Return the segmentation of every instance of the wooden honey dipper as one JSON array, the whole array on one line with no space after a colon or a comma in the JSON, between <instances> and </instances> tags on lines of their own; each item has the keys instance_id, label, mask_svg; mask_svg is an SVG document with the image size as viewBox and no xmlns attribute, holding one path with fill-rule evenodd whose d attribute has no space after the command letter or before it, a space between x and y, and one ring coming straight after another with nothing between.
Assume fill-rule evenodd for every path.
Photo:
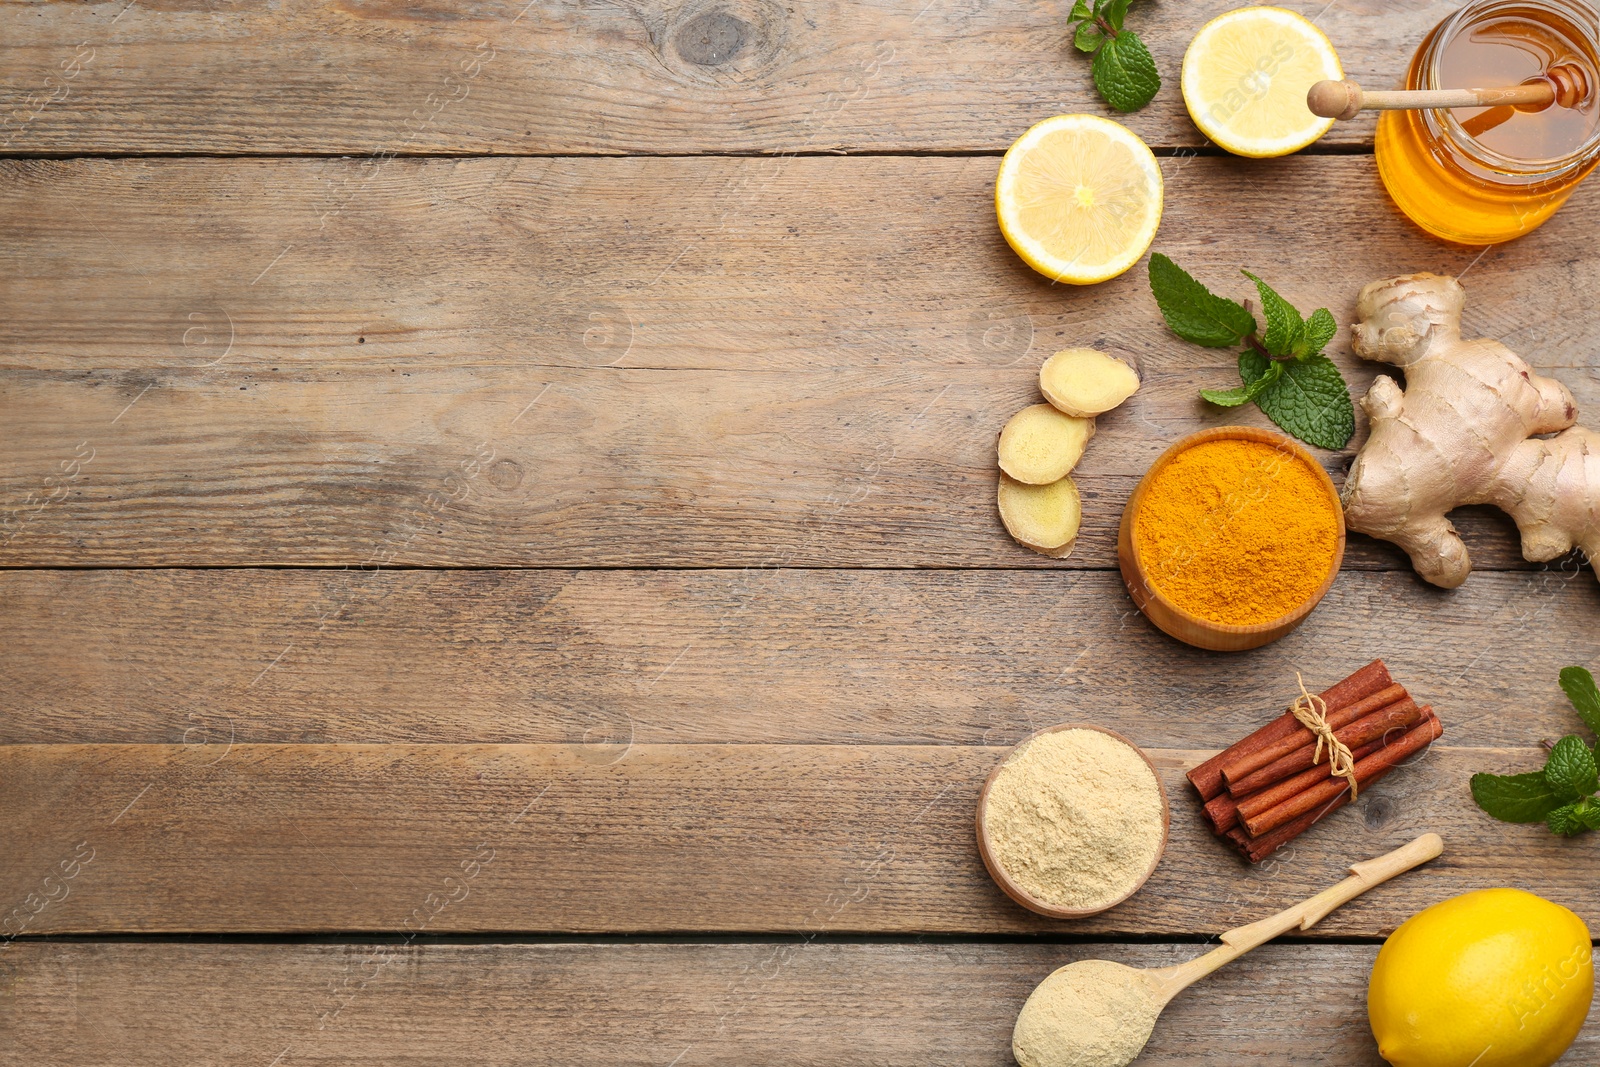
<instances>
[{"instance_id":1,"label":"wooden honey dipper","mask_svg":"<svg viewBox=\"0 0 1600 1067\"><path fill-rule=\"evenodd\" d=\"M1507 109L1504 118L1509 118L1511 109L1538 111L1555 104L1565 108L1575 107L1589 97L1591 89L1588 74L1576 63L1563 63L1551 67L1543 75L1511 87L1428 90L1365 91L1353 80L1323 80L1313 85L1307 93L1307 107L1317 116L1345 120L1353 118L1362 110L1391 110L1484 107Z\"/></svg>"}]
</instances>

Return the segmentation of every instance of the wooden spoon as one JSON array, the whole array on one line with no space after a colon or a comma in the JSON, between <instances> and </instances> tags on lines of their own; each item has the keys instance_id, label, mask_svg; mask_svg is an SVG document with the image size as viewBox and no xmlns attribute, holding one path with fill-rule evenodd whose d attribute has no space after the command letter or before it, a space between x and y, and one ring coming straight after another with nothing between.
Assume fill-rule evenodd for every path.
<instances>
[{"instance_id":1,"label":"wooden spoon","mask_svg":"<svg viewBox=\"0 0 1600 1067\"><path fill-rule=\"evenodd\" d=\"M1252 949L1292 929L1307 930L1336 909L1375 886L1440 855L1444 844L1438 835L1429 833L1386 855L1352 865L1349 878L1276 915L1221 934L1222 946L1189 962L1161 969L1139 969L1103 960L1080 961L1058 969L1038 985L1020 1011L1013 1034L1013 1052L1021 1067L1124 1067L1140 1054L1166 1004L1185 988Z\"/></svg>"}]
</instances>

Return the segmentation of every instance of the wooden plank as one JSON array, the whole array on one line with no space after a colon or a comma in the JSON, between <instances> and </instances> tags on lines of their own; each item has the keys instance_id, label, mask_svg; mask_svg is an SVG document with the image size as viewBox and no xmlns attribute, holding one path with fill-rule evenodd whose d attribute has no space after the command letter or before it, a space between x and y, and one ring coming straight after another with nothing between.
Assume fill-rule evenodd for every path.
<instances>
[{"instance_id":1,"label":"wooden plank","mask_svg":"<svg viewBox=\"0 0 1600 1067\"><path fill-rule=\"evenodd\" d=\"M1115 565L1116 525L1139 476L1179 436L1228 422L1270 426L1260 412L1202 408L1196 390L1223 372L1152 373L1129 406L1107 416L1074 476L1086 505L1079 546L1068 560L1051 560L1013 544L998 521L993 438L1012 412L1036 400L1033 374L1017 370L772 372L579 370L507 368L420 371L109 373L14 371L0 379L0 411L11 432L0 444L0 562L8 566L627 566L1105 568ZM1512 523L1491 509L1473 509L1461 521L1484 569L1526 568ZM1411 569L1398 549L1356 536L1346 562L1353 569ZM1600 411L1600 379L1579 378L1581 401ZM1331 473L1341 483L1349 454L1324 456ZM1360 389L1372 371L1351 368Z\"/></svg>"},{"instance_id":2,"label":"wooden plank","mask_svg":"<svg viewBox=\"0 0 1600 1067\"><path fill-rule=\"evenodd\" d=\"M1067 344L1107 346L1153 370L1233 369L1233 354L1181 343L1161 323L1141 266L1096 287L1055 286L1023 265L999 235L992 206L996 159L873 157L770 160L703 158L397 160L370 177L349 160L14 160L0 162L0 246L9 252L8 284L0 295L0 361L17 369L143 371L133 391L159 377L246 384L252 374L467 367L500 371L533 367L768 370L982 368L1020 371ZM1583 343L1600 329L1600 312L1586 298L1600 283L1583 241L1600 223L1600 199L1581 190L1550 223L1526 238L1486 251L1445 246L1410 225L1387 201L1370 157L1167 158L1165 215L1155 247L1240 300L1250 291L1238 268L1256 270L1306 310L1325 304L1348 323L1361 285L1404 270L1464 272L1471 290L1465 326L1517 345L1538 365L1592 373ZM1217 219L1249 219L1249 227L1222 241ZM1344 332L1331 348L1346 355Z\"/></svg>"},{"instance_id":3,"label":"wooden plank","mask_svg":"<svg viewBox=\"0 0 1600 1067\"><path fill-rule=\"evenodd\" d=\"M1008 744L1055 720L1085 716L1156 747L1199 750L1246 735L1293 696L1295 670L1319 689L1380 654L1420 699L1438 705L1455 744L1516 747L1570 733L1578 723L1555 682L1559 669L1573 663L1600 667L1600 591L1588 574L1479 574L1454 594L1431 590L1409 574L1345 573L1311 619L1286 639L1257 653L1219 658L1168 639L1134 613L1114 573L742 571L228 571L0 572L0 743L520 742Z\"/></svg>"},{"instance_id":4,"label":"wooden plank","mask_svg":"<svg viewBox=\"0 0 1600 1067\"><path fill-rule=\"evenodd\" d=\"M764 184L759 160L398 161L343 205L324 183L344 164L298 161L10 162L0 242L14 253L18 278L0 298L8 374L0 382L0 495L7 565L359 564L370 559L418 565L685 565L1058 566L1008 544L993 518L992 434L1033 396L1032 367L1062 343L1099 343L1141 362L1148 386L1106 419L1080 471L1090 513L1083 547L1068 567L1109 565L1109 533L1134 478L1180 434L1243 416L1206 408L1196 391L1235 380L1228 353L1178 343L1163 326L1138 270L1104 286L1065 294L1023 268L994 232L991 159L797 159ZM1370 160L1318 158L1267 164L1195 158L1176 168L1162 248L1219 285L1244 253L1216 244L1215 217L1253 218L1254 265L1305 308L1325 301L1346 321L1359 284L1402 268L1470 269L1469 329L1509 338L1540 368L1557 367L1587 408L1600 407L1600 376L1576 341L1600 329L1600 310L1587 297L1600 278L1578 243L1600 205L1581 196L1536 235L1487 254L1438 246L1401 222L1377 190ZM1290 189L1330 205L1312 255ZM1517 566L1504 521L1493 519L1488 566ZM1356 546L1352 566L1395 566L1395 553ZM1357 390L1373 376L1335 344Z\"/></svg>"},{"instance_id":5,"label":"wooden plank","mask_svg":"<svg viewBox=\"0 0 1600 1067\"><path fill-rule=\"evenodd\" d=\"M602 1063L660 1067L678 1057L679 1066L770 1064L779 1067L849 1063L912 1067L933 1063L1011 1067L1010 1035L1016 1012L1036 982L1060 964L1091 957L1155 968L1188 959L1203 947L1184 944L853 944L781 942L749 944L340 945L14 944L0 962L12 970L8 1011L0 1013L0 1063L45 1067L135 1067L223 1063L383 1065L416 1063L505 1067L534 1063ZM1383 1067L1366 1023L1365 990L1377 946L1273 944L1219 972L1169 1005L1139 1063L1231 1067L1244 1062L1297 1063L1309 1048L1328 1067ZM1590 1025L1560 1063L1592 1063L1600 1054L1600 1034Z\"/></svg>"},{"instance_id":6,"label":"wooden plank","mask_svg":"<svg viewBox=\"0 0 1600 1067\"><path fill-rule=\"evenodd\" d=\"M1088 60L1071 47L1064 8L1041 0L1008 4L740 0L664 5L524 4L523 0L499 0L466 6L441 0L328 4L290 0L267 9L218 12L202 4L149 6L106 0L40 12L15 10L0 33L0 147L10 152L589 153L752 151L997 150L1043 116L1081 110L1115 116L1092 91ZM1396 83L1424 32L1454 9L1450 0L1379 6L1290 1L1331 35L1351 76L1376 87ZM1206 0L1136 13L1130 21L1148 41L1164 79L1163 92L1145 111L1121 118L1155 145L1204 145L1184 109L1177 82L1183 52L1199 26L1231 6L1224 0ZM1336 125L1325 144L1370 146L1374 124L1369 120Z\"/></svg>"},{"instance_id":7,"label":"wooden plank","mask_svg":"<svg viewBox=\"0 0 1600 1067\"><path fill-rule=\"evenodd\" d=\"M0 817L11 830L0 864L0 900L11 901L10 933L371 931L380 933L725 931L989 933L1064 929L1009 903L988 878L976 854L970 823L978 789L1003 748L803 745L337 746L197 745L46 745L0 747ZM1600 919L1600 897L1583 842L1492 821L1473 806L1465 785L1470 772L1536 767L1541 750L1440 747L1286 850L1278 862L1250 869L1202 828L1181 774L1210 751L1150 750L1176 805L1167 857L1145 888L1125 905L1071 926L1076 933L1197 935L1238 924L1336 881L1346 863L1387 851L1426 830L1447 841L1446 859L1352 903L1315 929L1316 936L1379 936L1424 905L1466 890L1515 882L1571 907L1591 925Z\"/></svg>"}]
</instances>

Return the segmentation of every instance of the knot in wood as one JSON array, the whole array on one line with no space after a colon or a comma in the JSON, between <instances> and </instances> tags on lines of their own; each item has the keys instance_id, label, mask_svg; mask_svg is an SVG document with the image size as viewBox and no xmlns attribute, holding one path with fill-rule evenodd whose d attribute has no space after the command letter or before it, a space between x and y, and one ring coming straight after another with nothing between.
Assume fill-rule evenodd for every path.
<instances>
[{"instance_id":1,"label":"knot in wood","mask_svg":"<svg viewBox=\"0 0 1600 1067\"><path fill-rule=\"evenodd\" d=\"M674 37L674 45L679 56L686 62L699 66L720 66L738 57L745 50L754 27L727 11L712 11L698 15L680 28Z\"/></svg>"}]
</instances>

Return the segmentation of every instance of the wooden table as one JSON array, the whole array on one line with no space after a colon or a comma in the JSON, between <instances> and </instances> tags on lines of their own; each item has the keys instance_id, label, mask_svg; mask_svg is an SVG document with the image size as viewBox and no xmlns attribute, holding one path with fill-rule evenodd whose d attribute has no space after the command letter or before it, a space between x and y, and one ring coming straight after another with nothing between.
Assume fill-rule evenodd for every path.
<instances>
[{"instance_id":1,"label":"wooden table","mask_svg":"<svg viewBox=\"0 0 1600 1067\"><path fill-rule=\"evenodd\" d=\"M1537 767L1540 742L1577 726L1554 681L1564 664L1600 664L1600 587L1583 568L1522 563L1508 519L1460 512L1479 571L1456 593L1426 587L1391 546L1356 536L1333 592L1299 632L1252 654L1207 655L1162 637L1131 608L1114 569L1114 525L1136 478L1179 435L1260 414L1206 408L1196 390L1235 383L1231 354L1182 344L1164 330L1139 268L1099 287L1054 287L1019 263L996 231L991 194L999 154L1032 121L1058 112L1102 112L1057 2L686 0L682 3L119 0L8 6L0 17L0 350L0 562L0 898L23 935L0 943L0 1064L1008 1064L1011 1021L1031 985L1063 961L1092 956L1163 965L1340 877L1342 865L1438 830L1447 856L1234 966L1173 1005L1141 1063L1378 1064L1363 1012L1366 974L1384 934L1421 907L1472 887L1519 884L1600 921L1595 841L1491 822L1467 798L1468 774ZM1342 125L1298 157L1251 162L1208 149L1185 115L1175 83L1185 43L1225 2L1135 6L1167 86L1127 122L1162 156L1167 211L1155 246L1224 291L1256 269L1304 310L1326 304L1347 324L1361 283L1418 268L1466 275L1468 331L1503 338L1600 414L1595 189L1584 189L1542 231L1498 249L1445 247L1402 220L1378 186L1369 119ZM1090 921L1048 922L1010 905L982 871L970 830L976 790L1005 745L1067 718L1104 723L1149 748L1174 800L1167 859L1134 900ZM1324 686L1377 655L1447 720L1446 744L1256 870L1201 832L1182 770L1280 708L1298 671ZM1084 343L1137 358L1145 387L1107 418L1080 469L1087 527L1073 558L1054 562L1011 544L994 515L994 432L1034 394L1042 357ZM1291 2L1328 30L1353 78L1384 85L1455 0ZM1331 348L1358 392L1373 379L1341 333ZM1594 1026L1563 1063L1596 1062ZM1340 480L1350 454L1322 457Z\"/></svg>"}]
</instances>

